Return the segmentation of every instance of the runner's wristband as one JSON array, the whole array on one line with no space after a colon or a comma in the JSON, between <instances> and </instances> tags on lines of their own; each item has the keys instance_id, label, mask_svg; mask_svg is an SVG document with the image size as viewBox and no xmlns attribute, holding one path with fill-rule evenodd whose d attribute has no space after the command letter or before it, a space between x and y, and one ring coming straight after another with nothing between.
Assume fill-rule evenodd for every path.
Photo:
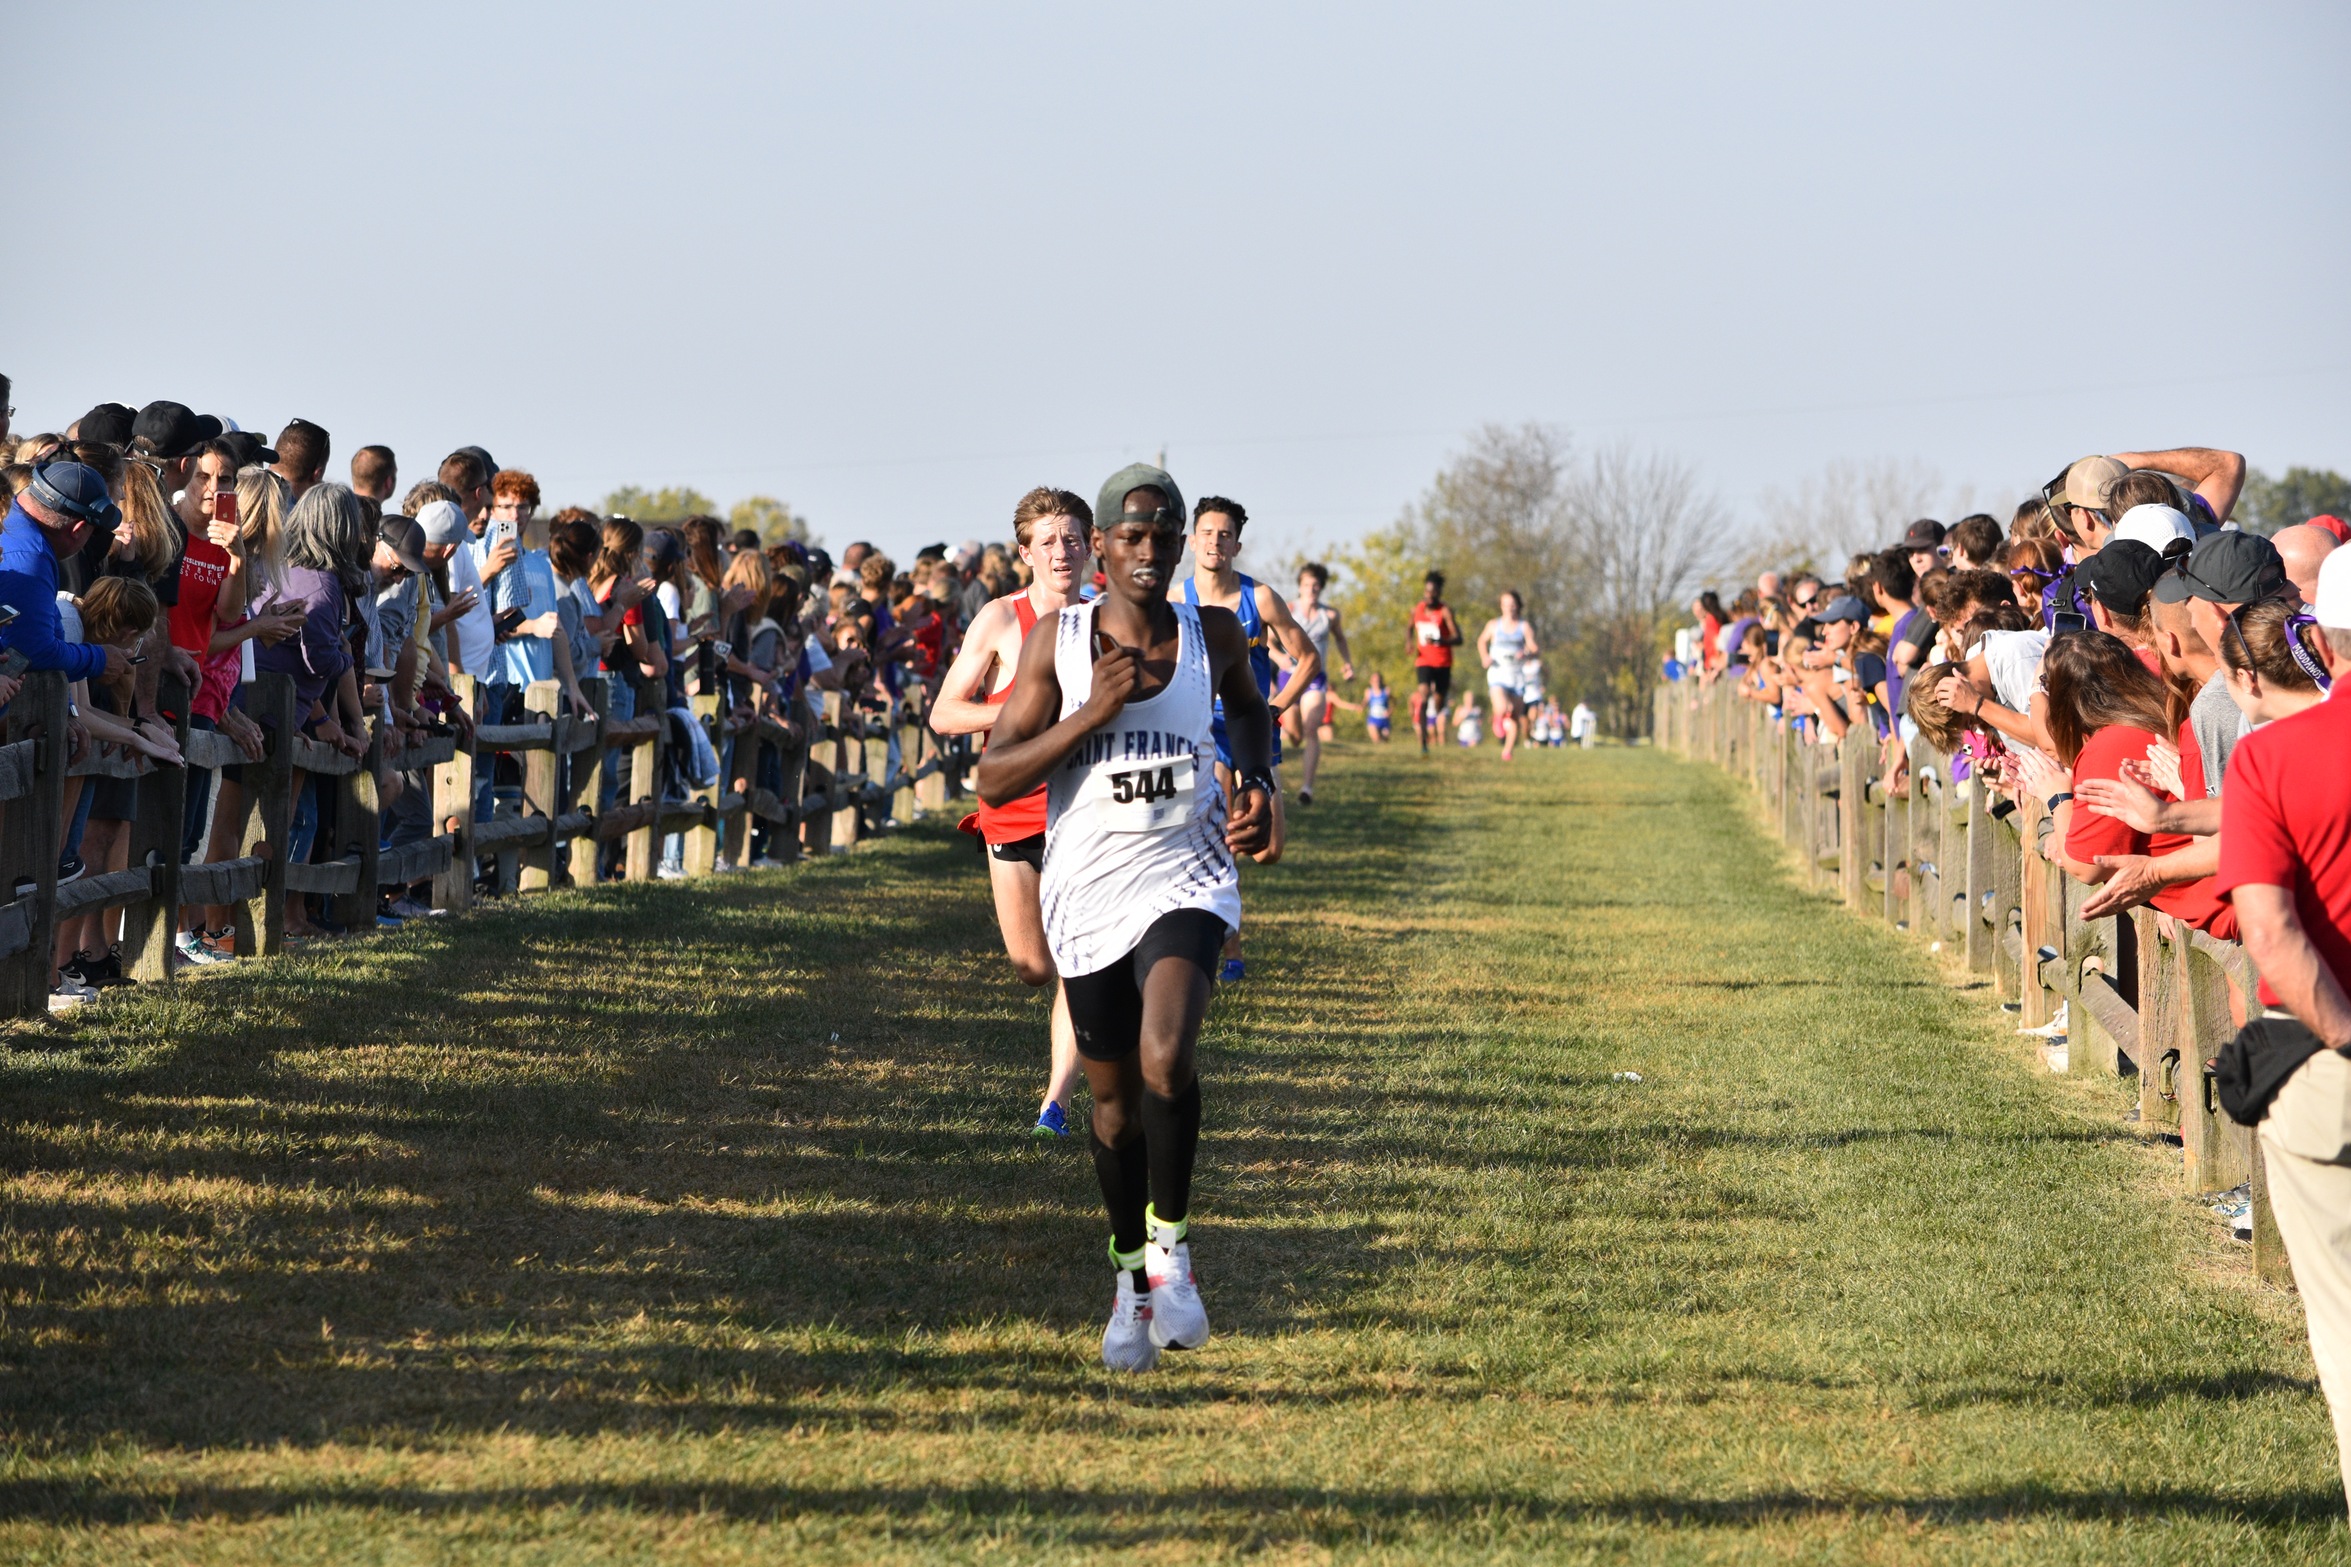
<instances>
[{"instance_id":1,"label":"runner's wristband","mask_svg":"<svg viewBox=\"0 0 2351 1567\"><path fill-rule=\"evenodd\" d=\"M1253 772L1242 777L1236 787L1236 793L1254 788L1263 790L1270 800L1278 791L1270 774L1262 772Z\"/></svg>"}]
</instances>

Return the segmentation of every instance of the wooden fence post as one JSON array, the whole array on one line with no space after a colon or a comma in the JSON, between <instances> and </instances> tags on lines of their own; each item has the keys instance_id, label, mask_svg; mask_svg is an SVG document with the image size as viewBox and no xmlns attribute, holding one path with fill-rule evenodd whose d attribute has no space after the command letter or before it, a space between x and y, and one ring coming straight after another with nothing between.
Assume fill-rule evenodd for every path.
<instances>
[{"instance_id":1,"label":"wooden fence post","mask_svg":"<svg viewBox=\"0 0 2351 1567\"><path fill-rule=\"evenodd\" d=\"M525 711L534 720L544 718L551 726L552 740L548 749L521 753L523 778L522 815L544 818L549 824L549 835L544 841L524 846L516 878L517 891L543 891L555 886L566 853L555 840L553 824L565 811L560 784L570 742L572 723L559 681L533 681L524 692Z\"/></svg>"},{"instance_id":2,"label":"wooden fence post","mask_svg":"<svg viewBox=\"0 0 2351 1567\"><path fill-rule=\"evenodd\" d=\"M1865 718L1849 727L1838 745L1839 783L1838 883L1840 896L1846 906L1860 913L1864 908L1869 864L1867 817L1864 795L1869 778L1867 738L1871 729Z\"/></svg>"},{"instance_id":3,"label":"wooden fence post","mask_svg":"<svg viewBox=\"0 0 2351 1567\"><path fill-rule=\"evenodd\" d=\"M601 797L601 782L606 768L614 765L603 739L610 706L610 679L595 675L579 683L594 712L594 744L586 750L565 752L560 793L563 812L598 809ZM600 842L591 831L579 834L568 843L568 883L577 886L596 885Z\"/></svg>"},{"instance_id":4,"label":"wooden fence post","mask_svg":"<svg viewBox=\"0 0 2351 1567\"><path fill-rule=\"evenodd\" d=\"M683 832L683 869L689 878L713 874L720 849L717 809L727 790L724 719L720 696L714 692L693 696L689 703L694 722L703 727L720 759L719 775L711 785L695 787L692 794L706 805L705 819Z\"/></svg>"},{"instance_id":5,"label":"wooden fence post","mask_svg":"<svg viewBox=\"0 0 2351 1567\"><path fill-rule=\"evenodd\" d=\"M631 831L626 837L624 873L630 881L654 880L662 836L658 819L663 757L667 747L666 687L661 679L639 678L636 684L637 716L653 715L661 720L653 735L636 743L631 752L629 803L653 801L652 821Z\"/></svg>"},{"instance_id":6,"label":"wooden fence post","mask_svg":"<svg viewBox=\"0 0 2351 1567\"><path fill-rule=\"evenodd\" d=\"M1971 775L1965 794L1967 809L1965 828L1967 851L1966 893L1963 914L1965 959L1971 972L1988 974L1993 966L1993 932L1989 920L1996 890L1996 859L1999 846L1981 782Z\"/></svg>"},{"instance_id":7,"label":"wooden fence post","mask_svg":"<svg viewBox=\"0 0 2351 1567\"><path fill-rule=\"evenodd\" d=\"M137 820L132 824L128 866L151 866L155 889L147 901L124 906L122 933L124 968L128 977L146 983L172 982L180 901L181 853L184 839L188 768L157 767L139 782ZM175 743L184 749L188 742L189 690L184 680L167 670L158 677L157 710L174 715Z\"/></svg>"},{"instance_id":8,"label":"wooden fence post","mask_svg":"<svg viewBox=\"0 0 2351 1567\"><path fill-rule=\"evenodd\" d=\"M433 826L435 833L448 832L454 837L449 865L434 876L432 894L434 907L459 912L472 906L475 869L473 847L476 770L476 755L461 735L451 760L436 765L433 775ZM473 676L452 672L449 684L458 707L478 725L481 718L480 684Z\"/></svg>"},{"instance_id":9,"label":"wooden fence post","mask_svg":"<svg viewBox=\"0 0 2351 1567\"><path fill-rule=\"evenodd\" d=\"M54 945L56 876L61 849L63 802L67 764L67 682L56 672L30 673L6 712L9 741L34 741L34 760L24 793L3 807L5 831L0 833L0 873L25 916L24 947L0 960L0 1011L19 1017L45 1017L52 983L51 959Z\"/></svg>"},{"instance_id":10,"label":"wooden fence post","mask_svg":"<svg viewBox=\"0 0 2351 1567\"><path fill-rule=\"evenodd\" d=\"M261 887L238 906L234 948L238 956L273 955L281 949L290 832L295 805L292 792L292 764L296 719L292 678L283 674L264 674L248 685L247 711L268 733L268 746L261 760L243 765L246 801L240 855L261 857L265 862Z\"/></svg>"},{"instance_id":11,"label":"wooden fence post","mask_svg":"<svg viewBox=\"0 0 2351 1567\"><path fill-rule=\"evenodd\" d=\"M332 859L357 858L357 879L352 892L335 895L332 918L352 931L372 931L376 924L378 901L377 877L381 836L381 811L378 782L383 746L381 722L369 720L369 744L357 768L332 779L320 778L318 788L334 787L336 794L334 833L330 845Z\"/></svg>"}]
</instances>

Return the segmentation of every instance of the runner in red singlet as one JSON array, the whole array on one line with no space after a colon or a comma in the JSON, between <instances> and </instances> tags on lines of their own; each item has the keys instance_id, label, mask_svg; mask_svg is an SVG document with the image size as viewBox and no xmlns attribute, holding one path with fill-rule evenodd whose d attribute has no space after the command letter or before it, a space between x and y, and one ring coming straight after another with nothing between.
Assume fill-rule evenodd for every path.
<instances>
[{"instance_id":1,"label":"runner in red singlet","mask_svg":"<svg viewBox=\"0 0 2351 1567\"><path fill-rule=\"evenodd\" d=\"M1039 488L1026 494L1015 509L1014 528L1021 558L1032 571L1031 587L987 603L973 619L931 711L931 727L942 736L988 732L1010 694L1024 639L1041 616L1050 621L1064 605L1076 601L1090 563L1091 507L1080 497L1065 490ZM1043 786L1001 806L984 805L962 825L985 841L997 916L1006 948L1022 980L1031 986L1057 985L1051 1025L1051 1073L1034 1129L1036 1136L1069 1136L1068 1101L1081 1074L1076 1039L1046 940L1038 897L1046 822L1046 792Z\"/></svg>"},{"instance_id":2,"label":"runner in red singlet","mask_svg":"<svg viewBox=\"0 0 2351 1567\"><path fill-rule=\"evenodd\" d=\"M1464 640L1451 608L1443 603L1444 574L1434 569L1426 574L1422 599L1413 608L1408 625L1408 644L1415 660L1416 688L1411 702L1422 754L1429 752L1432 736L1441 747L1449 702L1454 648Z\"/></svg>"}]
</instances>

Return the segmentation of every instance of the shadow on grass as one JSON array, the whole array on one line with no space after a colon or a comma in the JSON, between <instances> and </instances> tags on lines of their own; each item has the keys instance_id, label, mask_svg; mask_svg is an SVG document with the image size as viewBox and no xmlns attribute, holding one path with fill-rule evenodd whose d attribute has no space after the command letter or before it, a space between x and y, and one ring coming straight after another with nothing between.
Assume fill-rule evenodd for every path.
<instances>
[{"instance_id":1,"label":"shadow on grass","mask_svg":"<svg viewBox=\"0 0 2351 1567\"><path fill-rule=\"evenodd\" d=\"M664 1482L452 1489L398 1486L191 1486L153 1495L62 1482L0 1482L0 1518L94 1525L211 1519L238 1523L335 1510L370 1509L423 1518L493 1513L605 1512L660 1516L699 1515L749 1523L885 1517L904 1533L944 1538L1025 1528L1067 1543L1109 1548L1163 1544L1170 1519L1180 1519L1189 1547L1237 1550L1283 1540L1348 1542L1406 1537L1419 1528L1471 1525L1496 1534L1517 1526L1627 1525L1739 1530L1817 1519L1941 1526L2206 1521L2334 1529L2342 1519L2340 1494L2304 1489L2249 1498L2190 1486L2070 1490L2032 1485L1920 1496L1828 1496L1785 1490L1727 1499L1644 1492L1598 1499L1560 1499L1512 1490L1417 1491L1249 1485L1121 1490L881 1485L845 1487Z\"/></svg>"}]
</instances>

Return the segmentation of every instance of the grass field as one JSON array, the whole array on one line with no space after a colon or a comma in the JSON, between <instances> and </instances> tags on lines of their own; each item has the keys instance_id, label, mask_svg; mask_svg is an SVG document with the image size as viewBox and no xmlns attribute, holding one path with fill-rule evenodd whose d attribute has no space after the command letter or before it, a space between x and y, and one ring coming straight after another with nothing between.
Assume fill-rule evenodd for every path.
<instances>
[{"instance_id":1,"label":"grass field","mask_svg":"<svg viewBox=\"0 0 2351 1567\"><path fill-rule=\"evenodd\" d=\"M2350 1556L2326 1419L2291 1296L2260 1288L2108 1084L2047 1079L1981 990L1953 989L1926 953L1796 890L1730 782L1652 751L1422 757L1354 745L1338 754L1284 865L1247 875L1252 978L1211 1011L1195 1249L1218 1338L1141 1379L1100 1370L1104 1223L1083 1147L1029 1144L1045 1017L995 948L981 868L963 840L932 829L791 872L553 896L314 955L231 969L9 1042L0 1146L0 1561L840 1561L1057 1559L2297 1562Z\"/></svg>"}]
</instances>

